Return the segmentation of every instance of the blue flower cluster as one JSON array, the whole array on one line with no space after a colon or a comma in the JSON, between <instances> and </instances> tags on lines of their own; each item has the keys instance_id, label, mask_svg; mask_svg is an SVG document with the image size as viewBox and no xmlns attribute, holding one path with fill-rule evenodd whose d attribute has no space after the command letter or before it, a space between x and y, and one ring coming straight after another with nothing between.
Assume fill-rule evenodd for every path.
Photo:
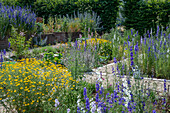
<instances>
[{"instance_id":1,"label":"blue flower cluster","mask_svg":"<svg viewBox=\"0 0 170 113\"><path fill-rule=\"evenodd\" d=\"M4 38L5 35L10 32L11 25L12 26L13 26L18 29L18 31L24 30L25 31L29 31L33 30L35 25L36 19L36 14L31 12L31 9L23 8L22 8L18 6L17 7L11 6L13 7L9 6L3 6L0 2L0 29L2 32L0 33L2 38Z\"/></svg>"}]
</instances>

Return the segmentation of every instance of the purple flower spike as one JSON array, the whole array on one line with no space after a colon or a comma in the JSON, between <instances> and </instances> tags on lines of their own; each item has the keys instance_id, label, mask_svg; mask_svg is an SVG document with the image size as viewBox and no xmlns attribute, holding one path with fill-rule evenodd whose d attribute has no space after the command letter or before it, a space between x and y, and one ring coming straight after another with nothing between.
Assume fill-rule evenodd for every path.
<instances>
[{"instance_id":1,"label":"purple flower spike","mask_svg":"<svg viewBox=\"0 0 170 113\"><path fill-rule=\"evenodd\" d=\"M81 108L77 107L77 113L80 113L80 109Z\"/></svg>"},{"instance_id":2,"label":"purple flower spike","mask_svg":"<svg viewBox=\"0 0 170 113\"><path fill-rule=\"evenodd\" d=\"M77 39L75 42L75 48L77 48Z\"/></svg>"},{"instance_id":3,"label":"purple flower spike","mask_svg":"<svg viewBox=\"0 0 170 113\"><path fill-rule=\"evenodd\" d=\"M98 92L100 87L98 83L96 83L96 92Z\"/></svg>"},{"instance_id":4,"label":"purple flower spike","mask_svg":"<svg viewBox=\"0 0 170 113\"><path fill-rule=\"evenodd\" d=\"M166 28L167 31L168 27L168 25Z\"/></svg>"},{"instance_id":5,"label":"purple flower spike","mask_svg":"<svg viewBox=\"0 0 170 113\"><path fill-rule=\"evenodd\" d=\"M87 113L90 111L90 107L89 98L86 98L86 109L89 111Z\"/></svg>"},{"instance_id":6,"label":"purple flower spike","mask_svg":"<svg viewBox=\"0 0 170 113\"><path fill-rule=\"evenodd\" d=\"M166 78L164 81L164 91L165 93L167 89L166 88Z\"/></svg>"},{"instance_id":7,"label":"purple flower spike","mask_svg":"<svg viewBox=\"0 0 170 113\"><path fill-rule=\"evenodd\" d=\"M117 63L117 61L115 57L114 58L114 63Z\"/></svg>"},{"instance_id":8,"label":"purple flower spike","mask_svg":"<svg viewBox=\"0 0 170 113\"><path fill-rule=\"evenodd\" d=\"M114 67L112 65L112 73L116 72L114 71Z\"/></svg>"},{"instance_id":9,"label":"purple flower spike","mask_svg":"<svg viewBox=\"0 0 170 113\"><path fill-rule=\"evenodd\" d=\"M5 56L6 54L6 50L4 48L3 52Z\"/></svg>"},{"instance_id":10,"label":"purple flower spike","mask_svg":"<svg viewBox=\"0 0 170 113\"><path fill-rule=\"evenodd\" d=\"M4 62L3 61L2 51L1 54L0 62Z\"/></svg>"},{"instance_id":11,"label":"purple flower spike","mask_svg":"<svg viewBox=\"0 0 170 113\"><path fill-rule=\"evenodd\" d=\"M83 96L84 94L84 99L87 98L87 94L86 87L84 87L84 89Z\"/></svg>"},{"instance_id":12,"label":"purple flower spike","mask_svg":"<svg viewBox=\"0 0 170 113\"><path fill-rule=\"evenodd\" d=\"M96 102L99 102L99 93L97 93L96 96Z\"/></svg>"},{"instance_id":13,"label":"purple flower spike","mask_svg":"<svg viewBox=\"0 0 170 113\"><path fill-rule=\"evenodd\" d=\"M134 64L133 59L131 62L131 66L135 65Z\"/></svg>"},{"instance_id":14,"label":"purple flower spike","mask_svg":"<svg viewBox=\"0 0 170 113\"><path fill-rule=\"evenodd\" d=\"M84 51L86 51L87 41L85 39Z\"/></svg>"},{"instance_id":15,"label":"purple flower spike","mask_svg":"<svg viewBox=\"0 0 170 113\"><path fill-rule=\"evenodd\" d=\"M133 29L131 29L131 35L133 35Z\"/></svg>"},{"instance_id":16,"label":"purple flower spike","mask_svg":"<svg viewBox=\"0 0 170 113\"><path fill-rule=\"evenodd\" d=\"M102 94L104 90L103 86L102 88L101 86L100 94Z\"/></svg>"},{"instance_id":17,"label":"purple flower spike","mask_svg":"<svg viewBox=\"0 0 170 113\"><path fill-rule=\"evenodd\" d=\"M11 44L9 41L9 46L8 46L10 49Z\"/></svg>"},{"instance_id":18,"label":"purple flower spike","mask_svg":"<svg viewBox=\"0 0 170 113\"><path fill-rule=\"evenodd\" d=\"M128 34L128 39L129 41L130 37Z\"/></svg>"}]
</instances>

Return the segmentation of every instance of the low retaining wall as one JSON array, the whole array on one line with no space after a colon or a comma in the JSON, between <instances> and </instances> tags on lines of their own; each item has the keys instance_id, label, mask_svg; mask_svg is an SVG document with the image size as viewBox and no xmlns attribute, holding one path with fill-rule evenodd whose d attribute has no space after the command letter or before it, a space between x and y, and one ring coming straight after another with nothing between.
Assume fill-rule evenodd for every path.
<instances>
[{"instance_id":1,"label":"low retaining wall","mask_svg":"<svg viewBox=\"0 0 170 113\"><path fill-rule=\"evenodd\" d=\"M49 45L49 44L52 45L56 44L56 42L67 42L70 37L71 39L71 41L75 41L77 37L78 39L79 37L79 35L84 33L80 32L53 32L55 33L43 34L41 35L41 39L45 39L47 36L47 40L46 44ZM5 39L1 40L0 41L0 50L8 48L9 42L8 43L8 38L6 37ZM28 37L26 39L28 40L31 35L25 37Z\"/></svg>"},{"instance_id":2,"label":"low retaining wall","mask_svg":"<svg viewBox=\"0 0 170 113\"><path fill-rule=\"evenodd\" d=\"M0 50L7 48L8 48L9 43L8 42L8 38L6 36L2 41L0 38Z\"/></svg>"}]
</instances>

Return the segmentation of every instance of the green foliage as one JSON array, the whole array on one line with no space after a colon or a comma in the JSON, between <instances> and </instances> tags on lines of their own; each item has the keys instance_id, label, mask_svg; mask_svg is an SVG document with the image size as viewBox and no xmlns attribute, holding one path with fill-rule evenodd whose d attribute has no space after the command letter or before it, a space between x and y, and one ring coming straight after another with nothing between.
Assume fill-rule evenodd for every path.
<instances>
[{"instance_id":1,"label":"green foliage","mask_svg":"<svg viewBox=\"0 0 170 113\"><path fill-rule=\"evenodd\" d=\"M92 3L92 10L96 12L101 18L102 22L101 25L103 26L103 30L106 31L110 31L111 28L115 27L116 20L118 12L118 9L120 2L119 0L99 0L99 2Z\"/></svg>"},{"instance_id":2,"label":"green foliage","mask_svg":"<svg viewBox=\"0 0 170 113\"><path fill-rule=\"evenodd\" d=\"M152 31L156 31L156 26L159 25L163 25L165 29L167 22L168 24L169 20L168 14L169 10L170 2L144 2L141 0L124 0L124 9L123 14L126 19L125 20L124 25L125 25L127 29L132 28L138 30L141 35L146 31L144 30L150 30L152 27Z\"/></svg>"},{"instance_id":3,"label":"green foliage","mask_svg":"<svg viewBox=\"0 0 170 113\"><path fill-rule=\"evenodd\" d=\"M41 0L34 3L34 7L36 12L39 17L44 17L46 21L44 22L47 23L47 19L49 16L50 15L64 15L68 14L70 17L76 11L80 11L80 13L88 12L92 12L93 11L97 13L101 18L102 24L101 22L100 27L103 26L103 28L102 30L108 31L113 27L115 26L116 19L118 10L119 2L119 0L110 0L98 1L94 0L86 1L79 1L71 2L67 1L63 2L53 1L43 1Z\"/></svg>"},{"instance_id":4,"label":"green foliage","mask_svg":"<svg viewBox=\"0 0 170 113\"><path fill-rule=\"evenodd\" d=\"M34 4L33 6L34 2L38 1L36 0L17 0L16 5L23 7L28 6L26 7L34 6Z\"/></svg>"},{"instance_id":5,"label":"green foliage","mask_svg":"<svg viewBox=\"0 0 170 113\"><path fill-rule=\"evenodd\" d=\"M61 63L62 54L60 53L53 54L55 53L51 52L48 52L50 53L46 52L44 55L44 60L48 62L56 63L57 64Z\"/></svg>"},{"instance_id":6,"label":"green foliage","mask_svg":"<svg viewBox=\"0 0 170 113\"><path fill-rule=\"evenodd\" d=\"M17 0L0 0L1 3L3 3L3 5L8 5L9 6L16 5Z\"/></svg>"},{"instance_id":7,"label":"green foliage","mask_svg":"<svg viewBox=\"0 0 170 113\"><path fill-rule=\"evenodd\" d=\"M8 39L9 43L10 41L11 47L16 57L19 58L25 57L28 53L28 50L30 46L32 38L30 38L27 42L26 40L24 36L23 37L23 33L22 31L19 35L17 32L15 28L13 26L12 29L12 37L11 37Z\"/></svg>"}]
</instances>

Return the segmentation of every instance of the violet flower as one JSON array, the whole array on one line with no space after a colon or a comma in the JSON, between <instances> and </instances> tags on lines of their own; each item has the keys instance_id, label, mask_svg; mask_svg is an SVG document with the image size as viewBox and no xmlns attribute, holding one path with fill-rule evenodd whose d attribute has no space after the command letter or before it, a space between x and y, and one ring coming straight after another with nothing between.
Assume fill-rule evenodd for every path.
<instances>
[{"instance_id":1,"label":"violet flower","mask_svg":"<svg viewBox=\"0 0 170 113\"><path fill-rule=\"evenodd\" d=\"M90 111L90 107L89 98L86 98L86 109L89 111L87 113Z\"/></svg>"},{"instance_id":2,"label":"violet flower","mask_svg":"<svg viewBox=\"0 0 170 113\"><path fill-rule=\"evenodd\" d=\"M131 29L131 35L133 35L133 29Z\"/></svg>"},{"instance_id":3,"label":"violet flower","mask_svg":"<svg viewBox=\"0 0 170 113\"><path fill-rule=\"evenodd\" d=\"M164 81L164 91L165 93L167 89L166 88L166 78Z\"/></svg>"},{"instance_id":4,"label":"violet flower","mask_svg":"<svg viewBox=\"0 0 170 113\"><path fill-rule=\"evenodd\" d=\"M98 92L100 87L98 83L96 83L96 92Z\"/></svg>"},{"instance_id":5,"label":"violet flower","mask_svg":"<svg viewBox=\"0 0 170 113\"><path fill-rule=\"evenodd\" d=\"M87 91L85 86L84 88L84 93L83 91L84 99L88 98L87 97Z\"/></svg>"},{"instance_id":6,"label":"violet flower","mask_svg":"<svg viewBox=\"0 0 170 113\"><path fill-rule=\"evenodd\" d=\"M67 113L71 112L70 111L69 107L67 110Z\"/></svg>"},{"instance_id":7,"label":"violet flower","mask_svg":"<svg viewBox=\"0 0 170 113\"><path fill-rule=\"evenodd\" d=\"M99 93L97 93L96 96L96 102L97 102L101 101L99 99Z\"/></svg>"},{"instance_id":8,"label":"violet flower","mask_svg":"<svg viewBox=\"0 0 170 113\"><path fill-rule=\"evenodd\" d=\"M55 99L55 107L56 107L60 104L58 100L59 99Z\"/></svg>"},{"instance_id":9,"label":"violet flower","mask_svg":"<svg viewBox=\"0 0 170 113\"><path fill-rule=\"evenodd\" d=\"M9 41L9 45L8 48L10 48L11 44Z\"/></svg>"},{"instance_id":10,"label":"violet flower","mask_svg":"<svg viewBox=\"0 0 170 113\"><path fill-rule=\"evenodd\" d=\"M5 56L6 54L6 50L4 48L3 53Z\"/></svg>"}]
</instances>

